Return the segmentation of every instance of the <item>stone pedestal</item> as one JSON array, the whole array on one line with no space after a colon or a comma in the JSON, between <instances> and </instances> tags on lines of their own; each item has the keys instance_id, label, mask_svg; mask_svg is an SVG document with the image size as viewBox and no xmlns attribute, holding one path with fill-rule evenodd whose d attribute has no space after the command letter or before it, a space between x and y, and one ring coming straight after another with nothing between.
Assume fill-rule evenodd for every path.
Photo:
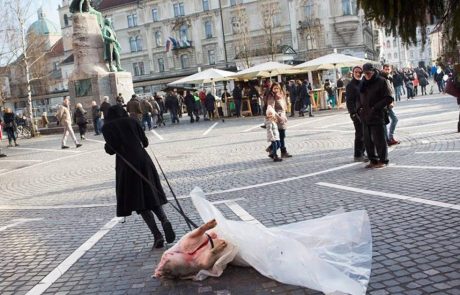
<instances>
[{"instance_id":1,"label":"stone pedestal","mask_svg":"<svg viewBox=\"0 0 460 295\"><path fill-rule=\"evenodd\" d=\"M131 73L127 72L109 72L104 59L104 44L100 29L97 21L97 17L88 13L76 13L73 17L73 39L74 69L69 80L69 93L73 106L77 103L82 103L83 107L88 110L91 106L91 101L95 100L100 105L104 96L109 96L111 105L115 103L115 99L118 93L122 93L123 97L129 98L134 92Z\"/></svg>"}]
</instances>

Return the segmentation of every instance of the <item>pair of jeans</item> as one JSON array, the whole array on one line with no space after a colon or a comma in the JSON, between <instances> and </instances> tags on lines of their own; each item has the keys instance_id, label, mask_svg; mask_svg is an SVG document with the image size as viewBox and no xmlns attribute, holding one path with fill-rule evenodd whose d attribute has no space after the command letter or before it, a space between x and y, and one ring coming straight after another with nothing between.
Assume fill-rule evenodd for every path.
<instances>
[{"instance_id":1,"label":"pair of jeans","mask_svg":"<svg viewBox=\"0 0 460 295\"><path fill-rule=\"evenodd\" d=\"M4 129L7 134L9 143L10 145L12 142L12 141L16 142L16 135L13 127L7 127Z\"/></svg>"},{"instance_id":2,"label":"pair of jeans","mask_svg":"<svg viewBox=\"0 0 460 295\"><path fill-rule=\"evenodd\" d=\"M145 131L145 124L147 124L149 130L152 129L152 124L151 120L152 122L151 116L147 113L148 114L143 114L142 121L142 126Z\"/></svg>"},{"instance_id":3,"label":"pair of jeans","mask_svg":"<svg viewBox=\"0 0 460 295\"><path fill-rule=\"evenodd\" d=\"M367 155L371 163L375 164L379 163L388 164L389 160L388 159L388 152L387 143L385 139L385 125L383 124L370 125L363 123L364 142Z\"/></svg>"},{"instance_id":4,"label":"pair of jeans","mask_svg":"<svg viewBox=\"0 0 460 295\"><path fill-rule=\"evenodd\" d=\"M93 126L95 134L98 135L100 134L100 122L99 124L100 118L98 117L94 118L93 119Z\"/></svg>"},{"instance_id":5,"label":"pair of jeans","mask_svg":"<svg viewBox=\"0 0 460 295\"><path fill-rule=\"evenodd\" d=\"M403 87L401 84L400 86L396 86L395 89L395 99L396 101L400 101L401 99L401 98Z\"/></svg>"},{"instance_id":6,"label":"pair of jeans","mask_svg":"<svg viewBox=\"0 0 460 295\"><path fill-rule=\"evenodd\" d=\"M272 141L271 144L272 151L271 154L273 155L277 155L277 150L280 148L281 144L279 140L274 140L276 141Z\"/></svg>"},{"instance_id":7,"label":"pair of jeans","mask_svg":"<svg viewBox=\"0 0 460 295\"><path fill-rule=\"evenodd\" d=\"M394 108L388 108L388 114L390 119L390 123L389 132L385 132L385 138L387 142L388 142L394 138L394 133L396 126L398 122L398 119L393 109ZM386 131L386 128L385 129Z\"/></svg>"}]
</instances>

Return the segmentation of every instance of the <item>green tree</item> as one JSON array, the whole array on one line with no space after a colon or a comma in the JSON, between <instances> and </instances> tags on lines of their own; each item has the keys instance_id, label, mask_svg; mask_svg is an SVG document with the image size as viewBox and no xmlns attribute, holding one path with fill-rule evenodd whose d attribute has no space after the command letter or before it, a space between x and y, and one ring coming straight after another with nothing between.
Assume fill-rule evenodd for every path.
<instances>
[{"instance_id":1,"label":"green tree","mask_svg":"<svg viewBox=\"0 0 460 295\"><path fill-rule=\"evenodd\" d=\"M456 47L460 39L460 0L382 0L358 0L358 6L364 10L367 19L375 21L379 25L385 27L388 31L394 35L399 35L402 41L408 44L416 44L417 40L416 33L416 29L418 26L422 28L422 42L426 41L426 27L430 22L430 16L436 17L437 23L443 30L443 34L445 45L451 50Z\"/></svg>"}]
</instances>

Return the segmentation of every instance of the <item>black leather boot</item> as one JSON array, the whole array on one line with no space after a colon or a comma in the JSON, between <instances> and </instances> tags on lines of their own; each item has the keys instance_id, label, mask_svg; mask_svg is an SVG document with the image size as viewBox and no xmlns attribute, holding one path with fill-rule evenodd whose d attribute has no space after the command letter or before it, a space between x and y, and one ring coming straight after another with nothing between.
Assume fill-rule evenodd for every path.
<instances>
[{"instance_id":1,"label":"black leather boot","mask_svg":"<svg viewBox=\"0 0 460 295\"><path fill-rule=\"evenodd\" d=\"M281 158L289 158L293 156L287 152L286 148L281 148Z\"/></svg>"}]
</instances>

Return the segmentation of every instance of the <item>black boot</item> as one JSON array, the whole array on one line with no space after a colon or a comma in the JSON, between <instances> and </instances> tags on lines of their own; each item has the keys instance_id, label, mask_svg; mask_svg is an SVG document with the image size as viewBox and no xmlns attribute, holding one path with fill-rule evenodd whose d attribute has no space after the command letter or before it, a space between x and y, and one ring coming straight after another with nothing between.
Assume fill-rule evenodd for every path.
<instances>
[{"instance_id":1,"label":"black boot","mask_svg":"<svg viewBox=\"0 0 460 295\"><path fill-rule=\"evenodd\" d=\"M277 157L279 156L275 154L274 156L273 154L273 161L276 162L280 162L283 160L279 157Z\"/></svg>"},{"instance_id":2,"label":"black boot","mask_svg":"<svg viewBox=\"0 0 460 295\"><path fill-rule=\"evenodd\" d=\"M145 222L148 226L152 233L154 237L154 248L162 248L164 245L164 239L156 224L153 214L150 210L146 210L141 212L140 213Z\"/></svg>"},{"instance_id":3,"label":"black boot","mask_svg":"<svg viewBox=\"0 0 460 295\"><path fill-rule=\"evenodd\" d=\"M161 222L166 239L166 243L171 243L175 240L176 236L174 231L170 222L167 218L165 213L162 207L161 206L153 209L153 211L158 218Z\"/></svg>"},{"instance_id":4,"label":"black boot","mask_svg":"<svg viewBox=\"0 0 460 295\"><path fill-rule=\"evenodd\" d=\"M286 148L281 148L281 158L289 158L293 156L287 152Z\"/></svg>"}]
</instances>

